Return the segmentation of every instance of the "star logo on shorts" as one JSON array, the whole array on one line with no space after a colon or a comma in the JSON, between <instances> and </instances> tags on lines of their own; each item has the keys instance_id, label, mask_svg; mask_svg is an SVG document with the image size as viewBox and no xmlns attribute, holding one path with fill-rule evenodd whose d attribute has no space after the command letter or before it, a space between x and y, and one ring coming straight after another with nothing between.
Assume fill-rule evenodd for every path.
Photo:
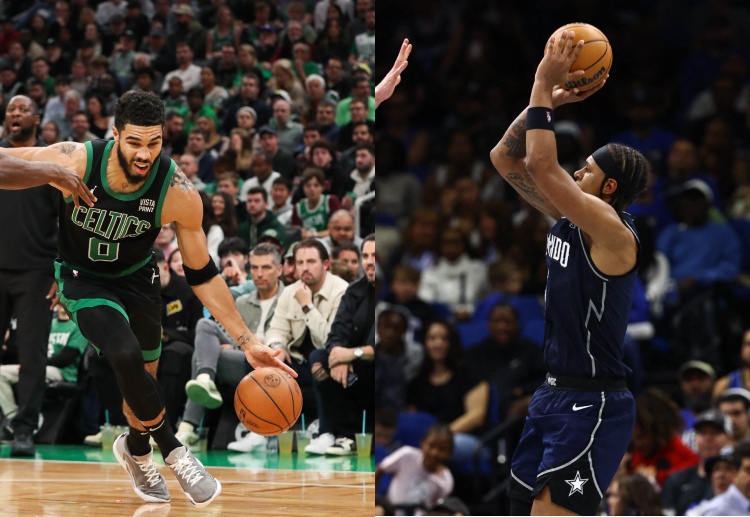
<instances>
[{"instance_id":1,"label":"star logo on shorts","mask_svg":"<svg viewBox=\"0 0 750 517\"><path fill-rule=\"evenodd\" d=\"M583 496L583 485L590 479L582 479L578 470L574 479L570 480L566 480L564 481L572 487L568 496L572 496L576 492L580 492Z\"/></svg>"}]
</instances>

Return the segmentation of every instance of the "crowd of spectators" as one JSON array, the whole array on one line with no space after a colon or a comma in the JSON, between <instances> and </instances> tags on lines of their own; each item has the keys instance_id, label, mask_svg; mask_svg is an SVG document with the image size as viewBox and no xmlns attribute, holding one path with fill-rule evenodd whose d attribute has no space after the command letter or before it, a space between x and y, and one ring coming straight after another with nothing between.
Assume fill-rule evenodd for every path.
<instances>
[{"instance_id":1,"label":"crowd of spectators","mask_svg":"<svg viewBox=\"0 0 750 517\"><path fill-rule=\"evenodd\" d=\"M0 2L0 114L4 122L0 137L9 146L112 139L113 108L121 94L131 89L152 92L164 100L167 116L163 137L163 153L174 159L204 200L203 226L211 255L230 286L246 325L271 347L284 349L283 357L299 371L307 422L318 421L310 450L322 454L354 454L354 432L373 428L374 284L374 226L374 120L375 12L372 0L273 1L191 0L40 0L29 2ZM155 246L162 284L163 352L158 376L166 395L170 422L183 442L195 446L205 410L217 408L249 368L239 346L202 307L185 282L174 225L163 225ZM114 377L105 360L90 352L69 354L73 370L78 363L96 388L100 407L83 430L95 431L103 418L114 424L124 424ZM266 444L263 438L244 431L236 435L234 450L246 451ZM1 362L14 364L16 345L11 331ZM347 405L356 418L342 418L333 407ZM92 433L85 442L99 444L102 435ZM353 385L342 372L361 375ZM10 402L1 408L8 413L16 410ZM19 99L18 107L8 108L11 99ZM234 413L230 403L221 418Z\"/></svg>"},{"instance_id":2,"label":"crowd of spectators","mask_svg":"<svg viewBox=\"0 0 750 517\"><path fill-rule=\"evenodd\" d=\"M744 500L743 515L750 506L750 491L745 473L750 401L750 210L750 74L750 8L742 1L530 2L415 0L408 7L392 0L378 2L381 26L376 75L384 75L404 36L414 45L409 66L393 96L379 108L376 142L379 156L377 231L380 279L376 441L383 459L404 445L418 447L432 424L449 425L455 441L446 463L454 477L453 493L478 514L503 514L508 511L503 495L513 450L531 395L549 369L541 356L547 239L551 221L520 200L493 169L488 154L517 115L527 106L535 70L550 33L569 22L588 22L603 30L613 47L614 63L606 87L582 103L555 110L558 161L570 174L582 167L587 156L606 142L622 142L645 154L652 168L647 191L626 210L634 215L640 236L641 259L625 346L625 360L632 371L627 382L637 398L638 418L630 450L600 509L611 515L700 512L703 507L726 511ZM378 495L399 494L396 511L436 505L416 490L404 498L403 487L388 488L389 459L377 486ZM434 494L427 480L422 494Z\"/></svg>"}]
</instances>

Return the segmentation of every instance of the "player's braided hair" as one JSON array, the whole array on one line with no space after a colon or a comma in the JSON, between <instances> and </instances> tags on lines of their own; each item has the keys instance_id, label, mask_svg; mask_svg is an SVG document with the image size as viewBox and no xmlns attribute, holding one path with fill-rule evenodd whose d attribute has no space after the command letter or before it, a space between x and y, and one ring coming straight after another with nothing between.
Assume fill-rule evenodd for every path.
<instances>
[{"instance_id":1,"label":"player's braided hair","mask_svg":"<svg viewBox=\"0 0 750 517\"><path fill-rule=\"evenodd\" d=\"M122 131L126 124L145 127L152 126L163 126L166 118L164 105L161 99L155 94L151 92L139 91L129 91L122 95L116 104L114 109L115 125L118 131Z\"/></svg>"},{"instance_id":2,"label":"player's braided hair","mask_svg":"<svg viewBox=\"0 0 750 517\"><path fill-rule=\"evenodd\" d=\"M645 157L638 151L630 147L621 144L611 143L606 146L614 157L615 163L619 166L625 181L621 181L614 193L611 198L611 205L618 211L623 210L645 189L649 170L649 165Z\"/></svg>"}]
</instances>

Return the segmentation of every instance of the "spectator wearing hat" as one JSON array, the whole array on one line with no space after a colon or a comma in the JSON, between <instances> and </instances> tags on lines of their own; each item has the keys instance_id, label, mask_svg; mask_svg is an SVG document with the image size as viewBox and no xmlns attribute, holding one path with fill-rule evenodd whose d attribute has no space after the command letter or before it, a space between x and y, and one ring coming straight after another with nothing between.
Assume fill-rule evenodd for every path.
<instances>
[{"instance_id":1,"label":"spectator wearing hat","mask_svg":"<svg viewBox=\"0 0 750 517\"><path fill-rule=\"evenodd\" d=\"M274 33L276 32L275 23L281 23L277 20L272 19L275 3L270 0L258 0L253 3L254 14L252 23L248 24L246 28L246 35L244 39L257 47L260 45L260 33L265 28L271 27Z\"/></svg>"},{"instance_id":2,"label":"spectator wearing hat","mask_svg":"<svg viewBox=\"0 0 750 517\"><path fill-rule=\"evenodd\" d=\"M237 112L241 107L246 106L252 107L257 116L256 122L256 126L264 126L268 123L272 114L271 107L266 103L260 100L262 88L262 82L259 73L253 71L245 74L242 78L238 94L229 98L225 106L225 112L221 127L223 133L228 135L233 128L237 127Z\"/></svg>"},{"instance_id":3,"label":"spectator wearing hat","mask_svg":"<svg viewBox=\"0 0 750 517\"><path fill-rule=\"evenodd\" d=\"M739 387L726 389L718 398L717 403L719 410L731 420L732 424L732 440L735 445L750 440L750 391Z\"/></svg>"},{"instance_id":4,"label":"spectator wearing hat","mask_svg":"<svg viewBox=\"0 0 750 517\"><path fill-rule=\"evenodd\" d=\"M726 491L691 511L688 515L699 515L703 516L718 515L728 516L733 515L750 515L750 443L744 443L735 447L730 459L737 472L732 483Z\"/></svg>"},{"instance_id":5,"label":"spectator wearing hat","mask_svg":"<svg viewBox=\"0 0 750 517\"><path fill-rule=\"evenodd\" d=\"M178 64L178 68L166 74L162 90L165 91L168 86L168 81L173 77L179 77L182 81L184 91L187 91L196 86L200 86L200 78L201 68L193 63L193 51L190 44L186 42L178 42L176 48L176 56Z\"/></svg>"},{"instance_id":6,"label":"spectator wearing hat","mask_svg":"<svg viewBox=\"0 0 750 517\"><path fill-rule=\"evenodd\" d=\"M717 381L714 390L714 398L717 399L727 388L743 388L750 391L750 328L747 328L743 333L740 350L740 367L732 371L728 374Z\"/></svg>"},{"instance_id":7,"label":"spectator wearing hat","mask_svg":"<svg viewBox=\"0 0 750 517\"><path fill-rule=\"evenodd\" d=\"M715 369L709 364L702 361L692 360L681 365L679 369L680 387L682 402L681 416L685 424L685 431L682 437L684 443L694 449L693 434L692 429L697 417L712 406L713 389L716 378Z\"/></svg>"},{"instance_id":8,"label":"spectator wearing hat","mask_svg":"<svg viewBox=\"0 0 750 517\"><path fill-rule=\"evenodd\" d=\"M672 473L666 479L662 492L662 501L665 509L672 509L674 515L684 515L689 507L703 500L713 497L711 478L707 473L705 466L708 459L718 456L723 448L731 443L731 423L720 411L713 409L707 411L700 415L693 426L695 433L696 448L699 460L698 464Z\"/></svg>"},{"instance_id":9,"label":"spectator wearing hat","mask_svg":"<svg viewBox=\"0 0 750 517\"><path fill-rule=\"evenodd\" d=\"M352 79L352 85L351 96L340 101L337 106L336 119L336 123L341 127L352 121L350 109L350 105L355 99L364 103L367 108L367 113L366 118L374 123L375 119L375 99L371 94L371 90L369 80L364 77L360 76ZM341 142L341 135L339 139Z\"/></svg>"},{"instance_id":10,"label":"spectator wearing hat","mask_svg":"<svg viewBox=\"0 0 750 517\"><path fill-rule=\"evenodd\" d=\"M206 50L207 31L200 22L195 19L195 14L192 8L189 4L177 4L172 8L172 12L175 17L176 22L174 30L168 38L168 43L169 47L179 53L178 47L180 43L187 43L191 48L192 52L198 60L204 59Z\"/></svg>"},{"instance_id":11,"label":"spectator wearing hat","mask_svg":"<svg viewBox=\"0 0 750 517\"><path fill-rule=\"evenodd\" d=\"M95 18L97 25L101 27L108 27L113 17L118 15L124 18L127 8L127 3L123 0L106 0L97 6Z\"/></svg>"},{"instance_id":12,"label":"spectator wearing hat","mask_svg":"<svg viewBox=\"0 0 750 517\"><path fill-rule=\"evenodd\" d=\"M273 170L278 172L289 181L292 183L297 175L297 164L292 154L280 149L278 133L274 128L269 125L263 125L258 132L260 145L264 152L271 160L273 166Z\"/></svg>"},{"instance_id":13,"label":"spectator wearing hat","mask_svg":"<svg viewBox=\"0 0 750 517\"><path fill-rule=\"evenodd\" d=\"M677 200L675 213L677 222L666 227L657 238L656 247L667 258L670 268L670 275L676 289L673 293L679 302L665 306L666 316L672 323L671 328L674 338L689 357L704 360L719 368L724 363L715 314L719 313L717 291L735 281L740 271L741 251L740 242L728 223L711 220L710 213L713 195L709 186L703 180L693 179L684 183Z\"/></svg>"},{"instance_id":14,"label":"spectator wearing hat","mask_svg":"<svg viewBox=\"0 0 750 517\"><path fill-rule=\"evenodd\" d=\"M258 28L258 40L257 53L258 61L262 63L263 69L270 70L270 67L280 56L281 49L276 28L270 24L266 24ZM267 79L270 76L266 75Z\"/></svg>"},{"instance_id":15,"label":"spectator wearing hat","mask_svg":"<svg viewBox=\"0 0 750 517\"><path fill-rule=\"evenodd\" d=\"M298 241L291 244L288 248L284 256L284 261L282 273L283 277L282 280L285 285L291 285L299 279L296 270L296 266L295 253L300 241Z\"/></svg>"},{"instance_id":16,"label":"spectator wearing hat","mask_svg":"<svg viewBox=\"0 0 750 517\"><path fill-rule=\"evenodd\" d=\"M355 36L352 46L352 50L349 57L349 61L353 64L357 62L365 62L372 66L375 64L375 7L373 6L366 11L365 18L366 31Z\"/></svg>"}]
</instances>

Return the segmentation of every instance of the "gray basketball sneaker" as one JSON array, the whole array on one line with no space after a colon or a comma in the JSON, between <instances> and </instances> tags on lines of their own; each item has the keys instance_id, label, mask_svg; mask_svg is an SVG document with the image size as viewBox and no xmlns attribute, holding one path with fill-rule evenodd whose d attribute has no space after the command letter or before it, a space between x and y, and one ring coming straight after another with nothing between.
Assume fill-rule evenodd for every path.
<instances>
[{"instance_id":1,"label":"gray basketball sneaker","mask_svg":"<svg viewBox=\"0 0 750 517\"><path fill-rule=\"evenodd\" d=\"M185 446L181 446L170 453L165 462L172 470L187 498L197 507L202 508L211 503L221 492L221 484L205 470L203 465Z\"/></svg>"},{"instance_id":2,"label":"gray basketball sneaker","mask_svg":"<svg viewBox=\"0 0 750 517\"><path fill-rule=\"evenodd\" d=\"M153 451L147 455L138 457L134 456L128 451L126 441L127 433L123 433L114 440L113 447L113 452L117 460L130 475L135 493L146 502L159 503L169 502L171 498L164 478L159 472L157 466L153 460Z\"/></svg>"}]
</instances>

